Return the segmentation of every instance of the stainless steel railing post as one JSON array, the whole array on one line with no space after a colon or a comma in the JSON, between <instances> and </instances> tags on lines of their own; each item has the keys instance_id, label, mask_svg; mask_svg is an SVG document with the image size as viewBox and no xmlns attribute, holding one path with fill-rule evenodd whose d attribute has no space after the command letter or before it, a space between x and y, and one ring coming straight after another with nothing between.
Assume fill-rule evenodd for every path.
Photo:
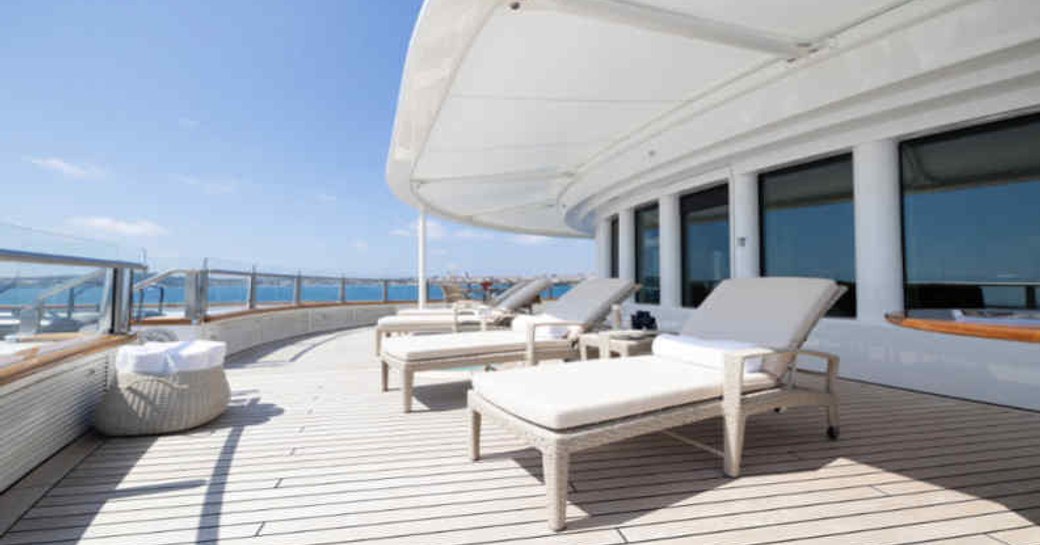
<instances>
[{"instance_id":1,"label":"stainless steel railing post","mask_svg":"<svg viewBox=\"0 0 1040 545\"><path fill-rule=\"evenodd\" d=\"M247 307L251 310L256 308L257 304L257 284L258 278L256 265L255 264L252 268L247 281Z\"/></svg>"}]
</instances>

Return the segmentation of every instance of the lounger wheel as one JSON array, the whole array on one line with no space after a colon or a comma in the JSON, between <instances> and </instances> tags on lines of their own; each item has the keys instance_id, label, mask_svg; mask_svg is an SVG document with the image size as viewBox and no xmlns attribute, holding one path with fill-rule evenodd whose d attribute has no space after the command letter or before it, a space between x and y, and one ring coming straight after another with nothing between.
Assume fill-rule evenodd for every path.
<instances>
[{"instance_id":1,"label":"lounger wheel","mask_svg":"<svg viewBox=\"0 0 1040 545\"><path fill-rule=\"evenodd\" d=\"M827 429L827 436L832 440L837 440L840 435L840 428L833 426L829 426Z\"/></svg>"}]
</instances>

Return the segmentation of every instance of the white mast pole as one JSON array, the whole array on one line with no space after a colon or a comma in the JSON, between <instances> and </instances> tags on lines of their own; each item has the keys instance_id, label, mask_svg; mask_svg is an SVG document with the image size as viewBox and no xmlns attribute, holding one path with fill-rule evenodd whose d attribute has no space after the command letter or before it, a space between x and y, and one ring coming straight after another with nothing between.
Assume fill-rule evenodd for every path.
<instances>
[{"instance_id":1,"label":"white mast pole","mask_svg":"<svg viewBox=\"0 0 1040 545\"><path fill-rule=\"evenodd\" d=\"M421 207L418 222L418 234L417 238L418 242L418 305L420 309L425 308L427 303L426 261L426 209Z\"/></svg>"}]
</instances>

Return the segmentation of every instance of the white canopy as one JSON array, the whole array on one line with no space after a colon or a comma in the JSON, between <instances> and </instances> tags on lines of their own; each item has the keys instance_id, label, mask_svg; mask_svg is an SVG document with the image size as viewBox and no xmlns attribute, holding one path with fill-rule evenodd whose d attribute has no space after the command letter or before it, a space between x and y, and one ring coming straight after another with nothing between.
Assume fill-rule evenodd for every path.
<instances>
[{"instance_id":1,"label":"white canopy","mask_svg":"<svg viewBox=\"0 0 1040 545\"><path fill-rule=\"evenodd\" d=\"M744 137L765 127L916 74L928 66L929 57L911 53L902 65L889 58L853 59L824 70L785 89L775 83L808 69L836 51L883 40L894 31L972 2L948 0L427 0L419 17L406 62L387 168L388 183L400 199L441 216L476 225L547 235L587 236L593 229L587 213L619 186L632 185L652 170L665 174L671 163L694 150L706 152L737 137ZM1035 17L1039 2L1017 2L1026 16ZM769 86L777 88L751 102L747 97ZM722 109L739 98L745 100L739 109ZM913 50L914 43L905 39L895 45Z\"/></svg>"}]
</instances>

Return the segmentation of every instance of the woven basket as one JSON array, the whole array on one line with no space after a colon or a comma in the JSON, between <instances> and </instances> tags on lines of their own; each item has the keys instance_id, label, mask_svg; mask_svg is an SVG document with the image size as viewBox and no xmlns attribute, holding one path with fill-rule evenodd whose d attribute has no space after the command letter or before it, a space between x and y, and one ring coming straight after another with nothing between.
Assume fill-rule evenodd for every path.
<instances>
[{"instance_id":1,"label":"woven basket","mask_svg":"<svg viewBox=\"0 0 1040 545\"><path fill-rule=\"evenodd\" d=\"M214 419L224 412L230 397L230 389L222 366L204 369L178 372L169 376L159 376L126 372L119 372L113 385L104 396L94 415L94 427L104 435L119 436L163 434L197 427Z\"/></svg>"}]
</instances>

